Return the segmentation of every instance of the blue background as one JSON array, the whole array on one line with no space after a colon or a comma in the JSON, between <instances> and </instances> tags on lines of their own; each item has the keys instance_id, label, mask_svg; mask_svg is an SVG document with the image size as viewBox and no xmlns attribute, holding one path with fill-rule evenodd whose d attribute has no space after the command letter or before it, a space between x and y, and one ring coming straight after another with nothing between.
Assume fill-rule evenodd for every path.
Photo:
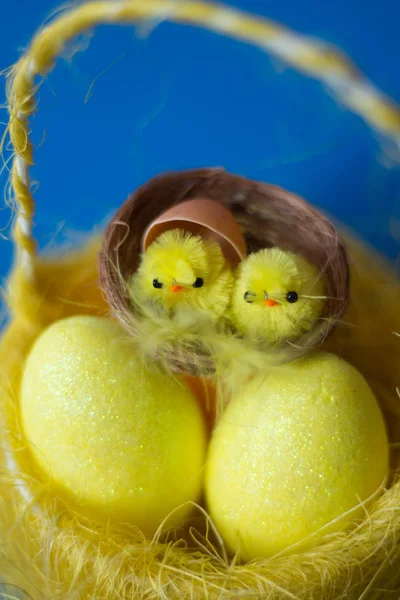
<instances>
[{"instance_id":1,"label":"blue background","mask_svg":"<svg viewBox=\"0 0 400 600\"><path fill-rule=\"evenodd\" d=\"M280 185L299 193L351 226L394 260L400 249L400 164L389 160L382 149L382 140L356 116L346 111L322 84L306 78L260 50L199 29L164 23L155 27L102 27L79 41L85 52L76 52L76 44L69 48L40 90L39 112L32 122L33 138L38 147L32 177L38 182L36 232L42 247L50 248L60 241L80 239L83 234L102 224L138 185L162 170L221 165L231 171ZM400 8L399 0L302 0L235 0L228 4L270 17L298 31L324 39L342 48L378 87L400 102L398 27ZM14 63L32 36L59 4L53 0L16 0L0 3L0 70ZM11 250L8 227L10 210L0 211L0 225L5 241L0 240L0 275L4 276L10 266ZM8 173L3 173L0 185L5 190ZM0 102L4 102L4 80L0 94ZM6 110L0 120L6 122Z\"/></svg>"}]
</instances>

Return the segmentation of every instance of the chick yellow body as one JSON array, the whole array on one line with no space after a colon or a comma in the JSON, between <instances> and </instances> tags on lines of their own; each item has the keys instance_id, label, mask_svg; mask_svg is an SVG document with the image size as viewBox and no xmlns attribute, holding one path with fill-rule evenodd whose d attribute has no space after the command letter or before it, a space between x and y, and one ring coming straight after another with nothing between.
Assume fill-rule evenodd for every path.
<instances>
[{"instance_id":1,"label":"chick yellow body","mask_svg":"<svg viewBox=\"0 0 400 600\"><path fill-rule=\"evenodd\" d=\"M247 338L273 345L286 340L295 340L310 330L323 311L324 306L325 282L318 269L301 256L273 247L250 255L239 267L232 300L231 318L238 331Z\"/></svg>"},{"instance_id":2,"label":"chick yellow body","mask_svg":"<svg viewBox=\"0 0 400 600\"><path fill-rule=\"evenodd\" d=\"M58 493L79 506L81 511L96 519L130 521L151 536L165 517L174 511L168 525L179 522L191 508L186 502L196 500L201 491L206 442L205 424L198 403L187 388L174 377L158 372L149 372L142 364L120 325L110 319L81 316L56 322L39 337L28 358L22 380L20 409L23 428L32 452L47 481L48 475ZM182 511L174 510L183 504Z\"/></svg>"},{"instance_id":3,"label":"chick yellow body","mask_svg":"<svg viewBox=\"0 0 400 600\"><path fill-rule=\"evenodd\" d=\"M219 245L215 241L205 240L178 228L164 233L151 245L143 256L138 270L131 279L129 287L130 294L134 302L160 314L164 314L171 318L189 320L192 316L194 321L203 317L215 321L225 313L230 302L233 283L233 274L230 266L226 261Z\"/></svg>"}]
</instances>

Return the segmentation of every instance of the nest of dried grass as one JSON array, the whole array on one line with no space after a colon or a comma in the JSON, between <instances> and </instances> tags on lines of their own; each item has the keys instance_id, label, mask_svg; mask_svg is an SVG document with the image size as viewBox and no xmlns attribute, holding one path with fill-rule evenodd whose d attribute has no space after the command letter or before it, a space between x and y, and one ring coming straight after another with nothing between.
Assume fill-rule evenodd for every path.
<instances>
[{"instance_id":1,"label":"nest of dried grass","mask_svg":"<svg viewBox=\"0 0 400 600\"><path fill-rule=\"evenodd\" d=\"M294 359L324 341L345 312L349 298L349 269L345 246L334 224L303 199L281 188L230 174L220 168L207 168L158 175L138 189L119 209L107 228L100 257L100 270L102 287L114 314L131 334L142 338L141 348L149 347L148 340L157 337L157 342L151 346L154 358L158 358L170 369L202 375L211 375L218 371L218 360L230 356L246 356L249 363L258 366L264 361L284 361ZM230 333L203 332L192 339L184 331L174 336L174 331L155 323L153 330L148 320L144 329L139 307L135 306L127 292L126 284L139 265L143 235L150 224L163 212L180 203L196 197L205 197L221 203L230 210L242 229L249 253L274 245L301 254L318 267L327 280L327 299L324 313L312 329L293 345L287 343L267 355Z\"/></svg>"}]
</instances>

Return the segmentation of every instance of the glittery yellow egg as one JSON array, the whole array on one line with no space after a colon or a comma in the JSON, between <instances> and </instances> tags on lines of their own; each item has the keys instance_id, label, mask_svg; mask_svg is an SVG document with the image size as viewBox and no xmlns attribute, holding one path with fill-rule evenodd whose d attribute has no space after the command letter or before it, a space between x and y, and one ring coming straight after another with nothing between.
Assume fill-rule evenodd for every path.
<instances>
[{"instance_id":1,"label":"glittery yellow egg","mask_svg":"<svg viewBox=\"0 0 400 600\"><path fill-rule=\"evenodd\" d=\"M128 520L139 526L147 534L152 534L167 515L183 503L197 500L201 489L206 445L205 427L199 406L187 388L174 377L146 370L132 347L132 342L117 323L109 319L93 317L73 317L56 323L46 330L35 344L27 360L21 387L21 416L24 430L32 452L41 468L62 493L94 518ZM186 506L167 521L170 526L183 518Z\"/></svg>"},{"instance_id":2,"label":"glittery yellow egg","mask_svg":"<svg viewBox=\"0 0 400 600\"><path fill-rule=\"evenodd\" d=\"M231 551L238 552L243 559L270 556L295 544L310 544L324 532L342 529L363 513L363 509L352 508L373 495L384 481L388 470L388 445L384 421L375 397L363 377L351 365L333 355L321 352L280 367L267 375L255 378L236 393L215 431L210 447L206 473L206 496L211 515Z\"/></svg>"}]
</instances>

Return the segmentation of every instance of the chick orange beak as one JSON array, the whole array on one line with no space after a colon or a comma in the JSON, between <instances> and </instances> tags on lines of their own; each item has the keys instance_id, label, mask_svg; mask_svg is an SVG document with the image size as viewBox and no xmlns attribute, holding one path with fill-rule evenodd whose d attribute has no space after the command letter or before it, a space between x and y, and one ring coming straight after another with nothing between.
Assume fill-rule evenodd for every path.
<instances>
[{"instance_id":1,"label":"chick orange beak","mask_svg":"<svg viewBox=\"0 0 400 600\"><path fill-rule=\"evenodd\" d=\"M272 307L278 305L279 303L271 299L266 299L265 301L265 305L268 307Z\"/></svg>"},{"instance_id":2,"label":"chick orange beak","mask_svg":"<svg viewBox=\"0 0 400 600\"><path fill-rule=\"evenodd\" d=\"M176 293L184 290L184 287L180 285L176 284L173 284L171 287L171 291L174 293Z\"/></svg>"}]
</instances>

